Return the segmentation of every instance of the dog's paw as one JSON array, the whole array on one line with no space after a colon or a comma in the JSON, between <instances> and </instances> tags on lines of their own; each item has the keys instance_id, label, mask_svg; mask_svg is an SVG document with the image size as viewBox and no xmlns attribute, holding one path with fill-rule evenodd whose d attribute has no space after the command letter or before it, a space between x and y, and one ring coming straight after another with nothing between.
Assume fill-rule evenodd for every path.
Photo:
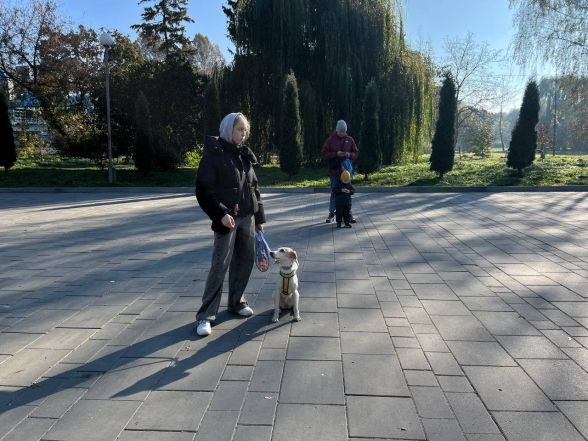
<instances>
[{"instance_id":1,"label":"dog's paw","mask_svg":"<svg viewBox=\"0 0 588 441\"><path fill-rule=\"evenodd\" d=\"M301 316L299 315L297 316L296 317L295 315L294 320L298 322L299 321L301 321Z\"/></svg>"},{"instance_id":2,"label":"dog's paw","mask_svg":"<svg viewBox=\"0 0 588 441\"><path fill-rule=\"evenodd\" d=\"M279 316L275 316L272 318L272 322L275 323L279 321Z\"/></svg>"}]
</instances>

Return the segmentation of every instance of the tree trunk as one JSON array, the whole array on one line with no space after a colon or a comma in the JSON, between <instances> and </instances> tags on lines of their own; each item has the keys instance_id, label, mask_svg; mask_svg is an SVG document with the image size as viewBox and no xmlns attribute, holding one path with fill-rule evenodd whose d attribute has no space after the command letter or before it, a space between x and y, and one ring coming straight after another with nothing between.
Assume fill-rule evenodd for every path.
<instances>
[{"instance_id":1,"label":"tree trunk","mask_svg":"<svg viewBox=\"0 0 588 441\"><path fill-rule=\"evenodd\" d=\"M505 147L503 135L502 126L503 117L502 102L501 104L500 112L499 125L499 131L501 144L503 154L505 151Z\"/></svg>"}]
</instances>

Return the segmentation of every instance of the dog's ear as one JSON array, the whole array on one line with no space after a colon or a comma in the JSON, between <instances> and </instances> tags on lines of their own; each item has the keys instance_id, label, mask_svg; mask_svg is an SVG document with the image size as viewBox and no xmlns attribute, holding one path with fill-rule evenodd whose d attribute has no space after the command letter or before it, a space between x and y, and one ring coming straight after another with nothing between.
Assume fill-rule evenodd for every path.
<instances>
[{"instance_id":1,"label":"dog's ear","mask_svg":"<svg viewBox=\"0 0 588 441\"><path fill-rule=\"evenodd\" d=\"M289 252L289 257L293 260L297 262L295 263L298 263L298 259L297 254L295 250L291 249Z\"/></svg>"}]
</instances>

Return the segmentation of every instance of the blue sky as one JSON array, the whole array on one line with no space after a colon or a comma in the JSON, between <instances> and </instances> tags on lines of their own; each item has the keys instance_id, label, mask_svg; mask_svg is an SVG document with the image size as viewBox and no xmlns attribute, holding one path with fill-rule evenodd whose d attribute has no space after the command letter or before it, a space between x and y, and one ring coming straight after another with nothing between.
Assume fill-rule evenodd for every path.
<instances>
[{"instance_id":1,"label":"blue sky","mask_svg":"<svg viewBox=\"0 0 588 441\"><path fill-rule=\"evenodd\" d=\"M507 50L513 34L512 13L508 6L508 0L403 0L405 19L405 30L409 41L414 48L427 41L431 45L435 59L443 56L443 45L446 38L464 37L469 30L474 33L478 41L486 41L495 49ZM62 14L70 18L73 24L79 23L95 28L115 29L132 36L136 35L130 28L131 24L139 23L143 5L138 5L138 0L62 0L58 3ZM226 0L189 0L189 15L196 21L187 25L188 34L190 38L198 32L208 36L211 41L219 45L226 58L230 58L228 50L233 47L226 35L226 19L221 8ZM512 75L511 80L514 86L520 88L522 93L528 74L521 73L516 66L507 71L503 68L502 72ZM515 99L511 106L518 106Z\"/></svg>"}]
</instances>

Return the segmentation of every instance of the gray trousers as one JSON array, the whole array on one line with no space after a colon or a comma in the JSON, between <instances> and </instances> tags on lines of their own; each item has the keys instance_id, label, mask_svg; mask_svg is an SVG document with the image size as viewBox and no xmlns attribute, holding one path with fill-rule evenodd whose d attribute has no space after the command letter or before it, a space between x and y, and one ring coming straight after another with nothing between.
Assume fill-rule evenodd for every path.
<instances>
[{"instance_id":1,"label":"gray trousers","mask_svg":"<svg viewBox=\"0 0 588 441\"><path fill-rule=\"evenodd\" d=\"M236 216L235 221L236 225L229 233L223 234L215 232L212 260L203 295L202 304L196 315L196 319L214 321L218 312L222 294L223 283L228 268L229 271L229 283L228 306L229 311L236 312L248 305L243 296L254 264L254 238L255 230L253 216L250 215L242 218Z\"/></svg>"}]
</instances>

